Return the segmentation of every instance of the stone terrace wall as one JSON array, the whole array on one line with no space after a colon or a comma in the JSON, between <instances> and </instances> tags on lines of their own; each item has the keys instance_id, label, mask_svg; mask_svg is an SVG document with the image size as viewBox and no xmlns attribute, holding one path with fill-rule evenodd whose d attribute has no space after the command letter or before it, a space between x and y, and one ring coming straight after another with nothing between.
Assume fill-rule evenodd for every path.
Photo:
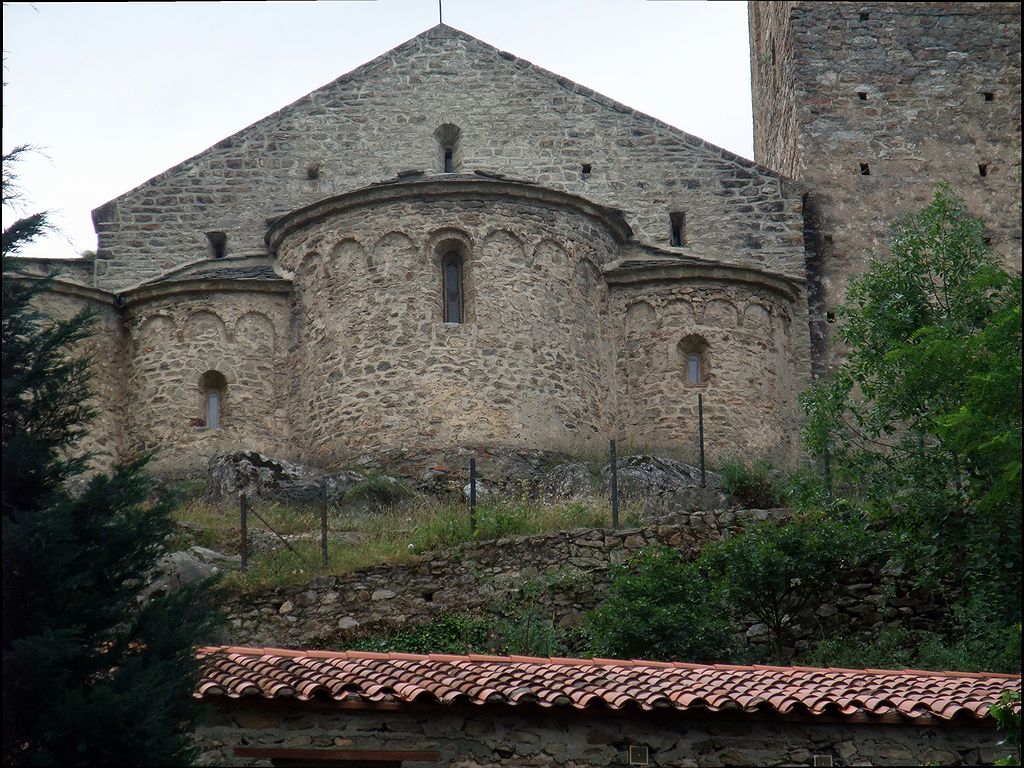
<instances>
[{"instance_id":1,"label":"stone terrace wall","mask_svg":"<svg viewBox=\"0 0 1024 768\"><path fill-rule=\"evenodd\" d=\"M540 768L544 767L579 768L627 765L629 745L648 746L651 766L750 766L811 765L814 755L831 755L835 765L982 765L1001 757L998 732L992 727L888 725L758 721L751 718L664 716L652 712L636 716L595 711L563 711L557 708L494 708L436 705L390 712L328 711L309 703L263 704L240 701L209 703L206 717L194 736L201 751L198 765L270 765L251 759L234 757L235 746L290 749L438 750L441 765L453 768Z\"/></svg>"},{"instance_id":2,"label":"stone terrace wall","mask_svg":"<svg viewBox=\"0 0 1024 768\"><path fill-rule=\"evenodd\" d=\"M210 254L204 232L227 231L229 255L265 251L266 218L389 178L406 169L441 171L441 148L434 134L442 124L454 124L461 130L455 158L456 172L488 170L567 191L626 212L637 237L667 246L670 238L669 212L686 212L686 252L716 260L737 261L798 275L804 270L800 195L783 188L779 178L734 155L607 100L446 26L437 27L246 129L95 211L99 240L97 269L101 287L121 287Z\"/></svg>"},{"instance_id":3,"label":"stone terrace wall","mask_svg":"<svg viewBox=\"0 0 1024 768\"><path fill-rule=\"evenodd\" d=\"M278 588L234 598L228 604L230 643L240 645L340 649L358 637L393 629L402 624L420 625L447 613L484 614L503 601L515 603L526 580L544 578L551 586L539 600L539 605L563 630L580 626L585 611L595 607L610 581L610 567L646 546L662 544L694 552L707 541L728 535L753 522L769 519L784 520L792 513L787 509L679 513L664 524L625 530L582 529L531 537L519 537L465 545L447 552L425 554L412 563L373 567L338 577L317 577L305 586ZM927 627L937 613L906 592L894 575L865 572L858 582L817 611L832 629L881 627L884 621L901 622L909 628ZM754 643L767 640L763 626L748 624L747 638ZM811 637L806 631L797 631L799 650L806 648ZM883 617L879 609L887 601L893 614Z\"/></svg>"},{"instance_id":4,"label":"stone terrace wall","mask_svg":"<svg viewBox=\"0 0 1024 768\"><path fill-rule=\"evenodd\" d=\"M808 206L823 269L824 313L843 300L850 277L866 268L866 253L887 250L892 220L900 214L923 207L930 200L935 182L948 180L965 199L971 213L986 219L994 250L1017 272L1021 266L1021 40L1019 3L751 2L750 25L755 127L755 158L804 183L809 191Z\"/></svg>"}]
</instances>

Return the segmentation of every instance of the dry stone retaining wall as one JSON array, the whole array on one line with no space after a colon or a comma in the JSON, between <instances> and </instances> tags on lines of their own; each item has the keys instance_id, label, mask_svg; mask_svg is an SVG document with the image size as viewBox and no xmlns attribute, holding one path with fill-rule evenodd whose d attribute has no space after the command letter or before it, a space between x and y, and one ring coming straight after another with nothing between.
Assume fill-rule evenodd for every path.
<instances>
[{"instance_id":1,"label":"dry stone retaining wall","mask_svg":"<svg viewBox=\"0 0 1024 768\"><path fill-rule=\"evenodd\" d=\"M792 512L783 509L679 513L663 524L624 530L587 529L469 544L443 553L426 553L410 564L376 566L338 577L317 577L305 586L277 588L233 598L228 605L230 642L239 645L338 649L363 636L376 634L402 626L424 624L447 613L485 615L499 604L515 603L527 582L534 579L549 585L537 602L559 628L571 629L582 624L583 612L595 607L610 581L610 568L644 547L661 544L693 552L709 540L729 535L754 521L786 519ZM921 604L893 575L867 571L831 603L817 609L830 630L880 628L884 622L900 623L909 628L927 628L936 615L934 607ZM754 644L768 641L765 628L751 621L747 626L747 638ZM809 629L797 629L795 650L806 650L813 638Z\"/></svg>"}]
</instances>

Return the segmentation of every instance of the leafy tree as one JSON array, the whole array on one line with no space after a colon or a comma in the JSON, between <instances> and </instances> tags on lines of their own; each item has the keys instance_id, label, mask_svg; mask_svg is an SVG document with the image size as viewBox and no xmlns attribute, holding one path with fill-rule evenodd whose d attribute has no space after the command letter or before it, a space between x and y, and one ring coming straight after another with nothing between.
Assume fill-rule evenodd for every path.
<instances>
[{"instance_id":1,"label":"leafy tree","mask_svg":"<svg viewBox=\"0 0 1024 768\"><path fill-rule=\"evenodd\" d=\"M846 355L831 378L806 396L808 446L817 451L829 450L838 479L845 481L845 495L887 523L908 555L933 585L944 590L947 598L1005 627L1021 619L1021 277L1002 270L985 243L983 222L970 217L948 186L939 185L930 206L896 225L889 258L873 258L868 271L851 282L846 302L837 312Z\"/></svg>"},{"instance_id":2,"label":"leafy tree","mask_svg":"<svg viewBox=\"0 0 1024 768\"><path fill-rule=\"evenodd\" d=\"M52 321L33 308L33 302L47 287L47 281L14 280L11 257L48 228L45 212L18 220L3 231L2 336L3 729L4 764L180 764L190 757L188 726L196 714L192 697L198 671L192 643L209 625L214 614L206 588L185 589L138 607L137 592L163 551L163 542L172 529L168 504L148 502L149 488L140 461L117 469L112 476L94 475L77 497L68 492L67 483L84 471L88 457L75 454L92 410L88 404L88 361L75 356L76 347L89 333L90 315L84 312L65 322ZM25 147L4 155L4 204L15 203L11 164Z\"/></svg>"},{"instance_id":3,"label":"leafy tree","mask_svg":"<svg viewBox=\"0 0 1024 768\"><path fill-rule=\"evenodd\" d=\"M826 518L808 517L782 525L766 522L752 527L728 539L711 543L704 548L697 562L699 568L721 584L728 603L739 618L753 613L766 627L771 637L776 661L783 661L785 641L796 621L810 619L809 610L826 597L871 555L876 543L862 525Z\"/></svg>"},{"instance_id":4,"label":"leafy tree","mask_svg":"<svg viewBox=\"0 0 1024 768\"><path fill-rule=\"evenodd\" d=\"M726 605L721 585L705 578L696 566L688 562L676 551L662 547L643 550L623 565L616 567L607 596L600 606L587 616L592 639L592 651L597 656L702 662L728 661L735 648L735 628Z\"/></svg>"}]
</instances>

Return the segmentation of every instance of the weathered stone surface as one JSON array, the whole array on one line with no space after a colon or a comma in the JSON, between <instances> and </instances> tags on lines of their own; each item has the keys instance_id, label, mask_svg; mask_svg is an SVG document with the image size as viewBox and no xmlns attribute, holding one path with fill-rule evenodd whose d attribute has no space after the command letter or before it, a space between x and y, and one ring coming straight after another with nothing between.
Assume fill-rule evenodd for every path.
<instances>
[{"instance_id":1,"label":"weathered stone surface","mask_svg":"<svg viewBox=\"0 0 1024 768\"><path fill-rule=\"evenodd\" d=\"M311 503L320 499L322 491L325 485L329 502L343 496L345 492L363 477L356 472L346 472L320 477L302 466L266 456L255 451L240 451L227 454L216 454L208 460L205 499L211 503L234 502L243 494L254 501L258 498L275 499L304 503Z\"/></svg>"},{"instance_id":2,"label":"weathered stone surface","mask_svg":"<svg viewBox=\"0 0 1024 768\"><path fill-rule=\"evenodd\" d=\"M570 499L583 497L593 492L595 484L588 467L584 464L575 462L561 464L553 469L542 479L540 487L541 492L544 496L555 499Z\"/></svg>"},{"instance_id":3,"label":"weathered stone surface","mask_svg":"<svg viewBox=\"0 0 1024 768\"><path fill-rule=\"evenodd\" d=\"M645 746L650 750L651 764L668 768L691 766L735 766L809 765L813 755L830 755L843 765L901 765L927 763L946 765L990 764L1001 755L996 727L942 723L933 725L820 723L793 718L774 722L738 717L693 716L675 718L649 713L587 711L585 715L566 707L535 708L511 707L492 709L438 705L411 711L324 710L299 703L284 715L280 706L241 707L228 700L220 706L210 705L194 738L201 751L199 765L251 765L234 755L234 747L326 749L339 746L377 750L436 750L441 754L438 764L458 768L599 768L628 765L628 745Z\"/></svg>"},{"instance_id":4,"label":"weathered stone surface","mask_svg":"<svg viewBox=\"0 0 1024 768\"><path fill-rule=\"evenodd\" d=\"M1021 269L1020 163L1021 133L1020 6L1001 2L958 3L865 2L861 4L775 1L749 3L755 159L804 184L809 194L805 208L813 316L814 344L818 365L825 365L830 355L828 314L843 300L850 278L866 268L868 254L888 251L892 220L901 214L923 207L931 198L936 180L947 180L965 200L970 213L983 217L993 248L1013 271Z\"/></svg>"},{"instance_id":5,"label":"weathered stone surface","mask_svg":"<svg viewBox=\"0 0 1024 768\"><path fill-rule=\"evenodd\" d=\"M165 594L184 585L205 579L215 575L223 569L238 567L241 558L223 554L200 546L194 546L186 550L167 554L159 560L145 588L140 595L140 602L144 605L155 597Z\"/></svg>"},{"instance_id":6,"label":"weathered stone surface","mask_svg":"<svg viewBox=\"0 0 1024 768\"><path fill-rule=\"evenodd\" d=\"M688 465L670 458L650 455L635 455L618 458L618 490L621 498L638 499L648 499L679 491L688 488L699 488L701 480L699 467ZM601 472L602 481L606 491L610 489L611 477L611 464L606 464ZM720 480L714 472L706 472L706 485L712 488L720 487Z\"/></svg>"}]
</instances>

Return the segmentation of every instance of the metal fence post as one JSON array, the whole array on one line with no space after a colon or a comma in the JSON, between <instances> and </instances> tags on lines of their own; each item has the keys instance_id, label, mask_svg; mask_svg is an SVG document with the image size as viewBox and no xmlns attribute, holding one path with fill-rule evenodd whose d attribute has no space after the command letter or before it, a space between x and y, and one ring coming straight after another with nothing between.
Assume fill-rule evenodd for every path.
<instances>
[{"instance_id":1,"label":"metal fence post","mask_svg":"<svg viewBox=\"0 0 1024 768\"><path fill-rule=\"evenodd\" d=\"M324 479L321 489L320 507L321 525L321 547L322 563L325 568L328 564L328 547L327 524L327 513L328 509L327 498L327 481Z\"/></svg>"},{"instance_id":2,"label":"metal fence post","mask_svg":"<svg viewBox=\"0 0 1024 768\"><path fill-rule=\"evenodd\" d=\"M703 403L702 393L698 393L698 417L699 439L699 451L700 473L701 479L700 484L702 488L706 487L705 449L704 438Z\"/></svg>"},{"instance_id":3,"label":"metal fence post","mask_svg":"<svg viewBox=\"0 0 1024 768\"><path fill-rule=\"evenodd\" d=\"M248 565L248 547L247 526L248 506L246 494L242 493L239 497L240 511L241 547L241 566L242 570L246 570Z\"/></svg>"},{"instance_id":4,"label":"metal fence post","mask_svg":"<svg viewBox=\"0 0 1024 768\"><path fill-rule=\"evenodd\" d=\"M619 507L618 488L616 440L611 438L610 443L611 486L611 499L612 525L616 530L619 526Z\"/></svg>"},{"instance_id":5,"label":"metal fence post","mask_svg":"<svg viewBox=\"0 0 1024 768\"><path fill-rule=\"evenodd\" d=\"M476 480L476 464L475 457L471 457L469 463L470 506L470 517L471 531L476 532L476 509L477 503Z\"/></svg>"}]
</instances>

